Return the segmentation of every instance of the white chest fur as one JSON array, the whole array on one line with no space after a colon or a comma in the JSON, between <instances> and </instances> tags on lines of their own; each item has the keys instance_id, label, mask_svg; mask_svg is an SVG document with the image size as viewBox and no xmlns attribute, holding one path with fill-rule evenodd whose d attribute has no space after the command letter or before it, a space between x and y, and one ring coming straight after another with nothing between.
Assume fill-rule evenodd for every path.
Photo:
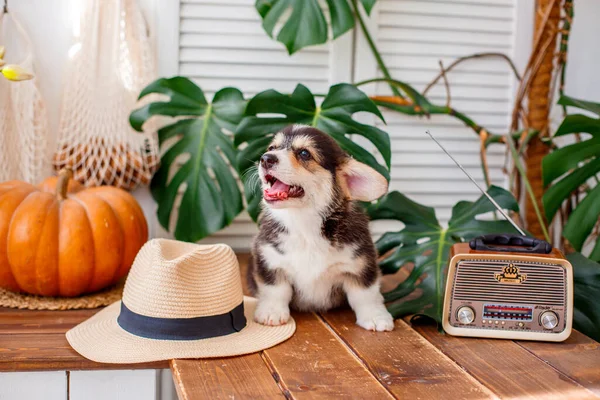
<instances>
[{"instance_id":1,"label":"white chest fur","mask_svg":"<svg viewBox=\"0 0 600 400\"><path fill-rule=\"evenodd\" d=\"M327 239L322 236L321 231L322 218L317 214L309 214L304 210L287 209L283 210L271 210L272 215L286 228L287 232L281 234L278 238L277 248L272 244L266 244L260 247L268 268L279 268L283 269L288 280L293 284L296 300L296 305L301 308L330 308L332 289L341 284L344 273L356 271L357 267L353 258L354 248L350 246L344 246L340 248L333 247Z\"/></svg>"}]
</instances>

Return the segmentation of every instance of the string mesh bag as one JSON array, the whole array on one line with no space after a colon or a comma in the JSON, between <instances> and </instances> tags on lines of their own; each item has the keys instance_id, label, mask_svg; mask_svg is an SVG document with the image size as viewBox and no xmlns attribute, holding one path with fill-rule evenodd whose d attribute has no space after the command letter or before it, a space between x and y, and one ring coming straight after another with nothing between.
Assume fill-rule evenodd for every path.
<instances>
[{"instance_id":1,"label":"string mesh bag","mask_svg":"<svg viewBox=\"0 0 600 400\"><path fill-rule=\"evenodd\" d=\"M38 83L36 78L26 81L12 82L0 76L0 181L4 181L16 179L35 184L48 174L50 165L47 152L48 122L46 107L38 87ZM34 65L33 48L29 37L13 13L0 13L0 43L6 44L6 57L7 63L18 64L28 71L34 72Z\"/></svg>"},{"instance_id":2,"label":"string mesh bag","mask_svg":"<svg viewBox=\"0 0 600 400\"><path fill-rule=\"evenodd\" d=\"M157 76L153 52L144 18L135 0L82 0L79 4L83 6L78 23L74 27L75 42L70 51L63 95L57 145L53 160L55 171L69 166L73 170L75 179L87 186L112 185L131 191L140 184L148 184L158 165L158 151L155 131L141 135L129 126L129 114L137 106L138 93Z\"/></svg>"}]
</instances>

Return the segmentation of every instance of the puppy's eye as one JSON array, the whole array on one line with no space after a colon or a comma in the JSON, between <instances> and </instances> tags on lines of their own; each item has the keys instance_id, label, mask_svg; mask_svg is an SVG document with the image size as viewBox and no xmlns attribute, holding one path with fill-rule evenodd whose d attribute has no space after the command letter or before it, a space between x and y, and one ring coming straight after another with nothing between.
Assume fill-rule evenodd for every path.
<instances>
[{"instance_id":1,"label":"puppy's eye","mask_svg":"<svg viewBox=\"0 0 600 400\"><path fill-rule=\"evenodd\" d=\"M311 159L311 155L309 151L305 149L303 149L298 152L298 154L299 158L303 160L307 160Z\"/></svg>"},{"instance_id":2,"label":"puppy's eye","mask_svg":"<svg viewBox=\"0 0 600 400\"><path fill-rule=\"evenodd\" d=\"M272 151L276 148L275 147L274 145L270 145L267 149L267 151Z\"/></svg>"}]
</instances>

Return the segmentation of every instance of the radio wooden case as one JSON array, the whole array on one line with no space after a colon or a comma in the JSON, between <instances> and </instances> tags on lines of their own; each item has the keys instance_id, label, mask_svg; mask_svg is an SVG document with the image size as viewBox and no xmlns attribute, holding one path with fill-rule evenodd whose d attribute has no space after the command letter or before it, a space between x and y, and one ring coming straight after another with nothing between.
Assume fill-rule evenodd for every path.
<instances>
[{"instance_id":1,"label":"radio wooden case","mask_svg":"<svg viewBox=\"0 0 600 400\"><path fill-rule=\"evenodd\" d=\"M534 254L521 251L510 251L512 247L504 248L500 251L480 250L473 243L456 243L451 249L443 312L443 328L449 335L474 337L548 341L559 342L568 338L572 329L573 301L573 280L572 267L559 250L552 248L548 254Z\"/></svg>"}]
</instances>

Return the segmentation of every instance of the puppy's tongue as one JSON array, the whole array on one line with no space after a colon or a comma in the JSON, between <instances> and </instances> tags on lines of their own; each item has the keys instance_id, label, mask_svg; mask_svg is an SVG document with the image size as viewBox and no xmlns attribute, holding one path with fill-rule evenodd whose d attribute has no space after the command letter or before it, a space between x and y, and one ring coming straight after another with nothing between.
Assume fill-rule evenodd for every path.
<instances>
[{"instance_id":1,"label":"puppy's tongue","mask_svg":"<svg viewBox=\"0 0 600 400\"><path fill-rule=\"evenodd\" d=\"M288 194L290 186L278 180L269 188L264 190L264 195L265 199L270 200L284 200L288 198Z\"/></svg>"}]
</instances>

